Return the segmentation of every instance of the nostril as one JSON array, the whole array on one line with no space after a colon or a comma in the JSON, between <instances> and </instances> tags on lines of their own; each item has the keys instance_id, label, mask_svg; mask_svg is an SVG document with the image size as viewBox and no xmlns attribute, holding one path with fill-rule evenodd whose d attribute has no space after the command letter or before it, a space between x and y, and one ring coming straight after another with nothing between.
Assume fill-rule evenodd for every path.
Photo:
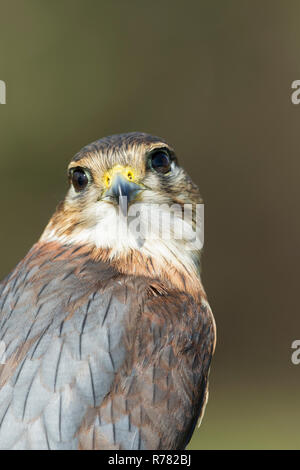
<instances>
[{"instance_id":1,"label":"nostril","mask_svg":"<svg viewBox=\"0 0 300 470\"><path fill-rule=\"evenodd\" d=\"M129 171L127 174L127 178L132 181L133 179L133 174Z\"/></svg>"}]
</instances>

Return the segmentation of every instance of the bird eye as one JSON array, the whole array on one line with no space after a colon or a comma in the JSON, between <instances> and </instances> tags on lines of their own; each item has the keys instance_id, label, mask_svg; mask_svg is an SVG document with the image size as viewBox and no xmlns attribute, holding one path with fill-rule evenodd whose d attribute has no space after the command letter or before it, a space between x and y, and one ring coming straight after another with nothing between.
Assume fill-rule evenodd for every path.
<instances>
[{"instance_id":1,"label":"bird eye","mask_svg":"<svg viewBox=\"0 0 300 470\"><path fill-rule=\"evenodd\" d=\"M157 151L151 155L151 167L156 171L160 173L166 173L170 170L171 166L171 163L169 155L165 152L161 151Z\"/></svg>"},{"instance_id":2,"label":"bird eye","mask_svg":"<svg viewBox=\"0 0 300 470\"><path fill-rule=\"evenodd\" d=\"M71 180L73 185L76 192L79 192L85 189L89 181L88 177L86 173L83 169L79 168L75 168L71 173Z\"/></svg>"}]
</instances>

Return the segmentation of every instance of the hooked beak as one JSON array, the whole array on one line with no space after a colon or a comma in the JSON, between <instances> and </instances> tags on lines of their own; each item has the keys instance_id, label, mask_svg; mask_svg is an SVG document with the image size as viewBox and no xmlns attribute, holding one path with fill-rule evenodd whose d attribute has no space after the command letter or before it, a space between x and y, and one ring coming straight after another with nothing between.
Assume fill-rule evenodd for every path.
<instances>
[{"instance_id":1,"label":"hooked beak","mask_svg":"<svg viewBox=\"0 0 300 470\"><path fill-rule=\"evenodd\" d=\"M119 203L119 206L122 213L125 217L127 215L129 203L132 202L143 189L141 185L135 183L128 180L120 173L119 173L114 176L111 186L105 193L105 199L107 198L116 202Z\"/></svg>"}]
</instances>

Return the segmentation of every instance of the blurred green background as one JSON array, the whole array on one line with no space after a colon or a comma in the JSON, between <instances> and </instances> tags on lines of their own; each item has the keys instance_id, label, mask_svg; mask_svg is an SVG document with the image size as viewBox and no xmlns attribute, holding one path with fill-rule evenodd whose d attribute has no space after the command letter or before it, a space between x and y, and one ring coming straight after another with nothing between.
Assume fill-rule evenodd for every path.
<instances>
[{"instance_id":1,"label":"blurred green background","mask_svg":"<svg viewBox=\"0 0 300 470\"><path fill-rule=\"evenodd\" d=\"M299 292L299 247L300 107L291 103L291 82L300 78L299 44L300 40L300 2L291 0L208 0L190 1L10 0L0 2L0 78L7 84L7 105L0 105L0 207L1 211L0 252L0 277L4 277L25 254L39 236L66 188L66 166L73 154L86 144L108 134L138 130L164 137L175 147L181 162L199 185L205 201L205 245L203 259L203 279L218 326L218 342L210 377L210 398L201 428L196 430L190 445L190 449L281 448L300 448L299 435L300 408L299 404L300 368L291 363L291 342L300 337Z\"/></svg>"}]
</instances>

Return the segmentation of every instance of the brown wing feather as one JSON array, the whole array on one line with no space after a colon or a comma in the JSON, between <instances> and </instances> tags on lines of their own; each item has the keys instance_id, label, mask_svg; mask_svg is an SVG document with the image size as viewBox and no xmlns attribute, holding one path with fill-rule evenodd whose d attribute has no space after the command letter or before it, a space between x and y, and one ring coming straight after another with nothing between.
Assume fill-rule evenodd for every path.
<instances>
[{"instance_id":1,"label":"brown wing feather","mask_svg":"<svg viewBox=\"0 0 300 470\"><path fill-rule=\"evenodd\" d=\"M187 294L170 290L163 295L151 295L145 302L141 310L137 301L134 322L127 318L125 341L127 353L125 362L117 374L111 391L99 408L91 410L80 428L79 439L82 448L97 448L99 444L98 436L100 430L99 425L102 421L115 423L116 427L122 416L126 417L124 430L135 431L134 449L182 449L186 447L205 404L208 384L208 376L215 338L214 323L207 302L196 301Z\"/></svg>"}]
</instances>

